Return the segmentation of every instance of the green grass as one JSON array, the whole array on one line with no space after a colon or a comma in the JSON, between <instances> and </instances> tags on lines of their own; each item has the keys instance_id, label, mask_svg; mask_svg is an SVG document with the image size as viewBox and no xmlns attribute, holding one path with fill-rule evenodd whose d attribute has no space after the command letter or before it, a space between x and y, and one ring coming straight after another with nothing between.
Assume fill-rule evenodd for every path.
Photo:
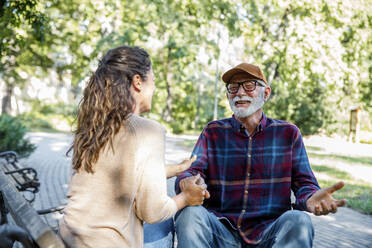
<instances>
[{"instance_id":1,"label":"green grass","mask_svg":"<svg viewBox=\"0 0 372 248\"><path fill-rule=\"evenodd\" d=\"M333 154L321 154L310 152L308 152L308 156L310 157L324 159L329 159L342 161L347 163L351 165L354 164L362 164L368 166L372 166L372 157L367 157L361 156L357 157L353 156L349 156Z\"/></svg>"},{"instance_id":2,"label":"green grass","mask_svg":"<svg viewBox=\"0 0 372 248\"><path fill-rule=\"evenodd\" d=\"M306 148L307 151L314 151L315 152L320 151L324 151L325 149L321 147L313 146L311 146L307 145Z\"/></svg>"},{"instance_id":3,"label":"green grass","mask_svg":"<svg viewBox=\"0 0 372 248\"><path fill-rule=\"evenodd\" d=\"M347 199L347 203L346 206L362 213L372 215L372 185L363 182L354 178L346 172L335 168L324 165L312 165L313 172L323 173L327 175L333 179L327 180L317 180L322 188L328 187L340 181L344 181L345 185L341 190L335 192L332 196L336 199Z\"/></svg>"},{"instance_id":4,"label":"green grass","mask_svg":"<svg viewBox=\"0 0 372 248\"><path fill-rule=\"evenodd\" d=\"M372 144L372 140L360 140L360 143L368 144Z\"/></svg>"},{"instance_id":5,"label":"green grass","mask_svg":"<svg viewBox=\"0 0 372 248\"><path fill-rule=\"evenodd\" d=\"M350 182L345 182L345 186L341 189L335 192L331 195L336 199L346 199L347 201L346 206L362 213L372 215L372 186L370 185L361 183L353 184ZM331 180L319 180L318 182L322 188L328 187L338 182L337 181Z\"/></svg>"},{"instance_id":6,"label":"green grass","mask_svg":"<svg viewBox=\"0 0 372 248\"><path fill-rule=\"evenodd\" d=\"M353 180L353 176L352 178L349 173L345 172L346 171L339 170L335 168L324 165L312 165L311 167L313 171L321 173L325 173L329 176L333 178L336 178L342 180Z\"/></svg>"}]
</instances>

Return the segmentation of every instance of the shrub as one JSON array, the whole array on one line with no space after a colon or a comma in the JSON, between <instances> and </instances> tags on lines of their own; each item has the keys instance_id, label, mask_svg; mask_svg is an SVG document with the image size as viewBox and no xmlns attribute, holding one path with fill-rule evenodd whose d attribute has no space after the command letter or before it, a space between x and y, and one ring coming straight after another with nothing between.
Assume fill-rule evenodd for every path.
<instances>
[{"instance_id":1,"label":"shrub","mask_svg":"<svg viewBox=\"0 0 372 248\"><path fill-rule=\"evenodd\" d=\"M28 113L24 113L20 115L17 117L23 124L28 130L34 130L32 131L38 130L36 131L43 130L53 130L53 128L52 124L48 122L47 118L45 118L42 114L35 112L30 112Z\"/></svg>"},{"instance_id":2,"label":"shrub","mask_svg":"<svg viewBox=\"0 0 372 248\"><path fill-rule=\"evenodd\" d=\"M14 151L18 153L22 157L26 157L30 155L37 147L24 137L28 129L24 126L19 118L3 114L4 115L0 115L0 152L9 151Z\"/></svg>"},{"instance_id":3,"label":"shrub","mask_svg":"<svg viewBox=\"0 0 372 248\"><path fill-rule=\"evenodd\" d=\"M28 102L31 107L30 111L21 114L17 116L22 122L28 130L35 131L49 132L68 131L75 125L75 121L77 113L77 108L76 104L67 104L62 102L54 103L43 103L42 101L33 99L29 99Z\"/></svg>"}]
</instances>

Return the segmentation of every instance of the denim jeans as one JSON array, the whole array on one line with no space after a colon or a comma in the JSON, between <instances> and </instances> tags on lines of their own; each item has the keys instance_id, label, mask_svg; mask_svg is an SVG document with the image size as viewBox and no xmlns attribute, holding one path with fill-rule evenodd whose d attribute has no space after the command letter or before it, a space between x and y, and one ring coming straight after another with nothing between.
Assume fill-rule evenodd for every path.
<instances>
[{"instance_id":1,"label":"denim jeans","mask_svg":"<svg viewBox=\"0 0 372 248\"><path fill-rule=\"evenodd\" d=\"M222 224L215 215L207 211L204 207L198 206L188 207L184 209L176 215L175 226L178 242L178 248L211 247L235 247L239 248L246 247L296 247L312 247L312 243L314 234L313 226L310 218L307 214L297 210L287 211L281 216L271 225L266 229L262 235L261 242L256 245L249 245L244 242L237 231Z\"/></svg>"},{"instance_id":2,"label":"denim jeans","mask_svg":"<svg viewBox=\"0 0 372 248\"><path fill-rule=\"evenodd\" d=\"M144 248L171 248L173 247L174 235L174 225L173 218L172 218L163 222L155 224L150 224L144 223Z\"/></svg>"}]
</instances>

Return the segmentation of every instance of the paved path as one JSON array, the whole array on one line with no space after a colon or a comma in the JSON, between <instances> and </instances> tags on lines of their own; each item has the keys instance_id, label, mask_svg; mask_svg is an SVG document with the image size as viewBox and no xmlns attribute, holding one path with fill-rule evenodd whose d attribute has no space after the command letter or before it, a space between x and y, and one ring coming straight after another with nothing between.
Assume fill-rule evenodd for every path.
<instances>
[{"instance_id":1,"label":"paved path","mask_svg":"<svg viewBox=\"0 0 372 248\"><path fill-rule=\"evenodd\" d=\"M69 146L72 140L71 135L50 133L30 133L29 136L32 142L36 144L38 148L24 163L35 168L38 172L41 183L40 193L38 194L34 204L35 209L42 209L66 203L65 196L68 190L68 184L70 172L70 158L66 158L65 153ZM315 237L314 248L320 248L348 247L359 248L372 248L372 217L357 212L347 208L341 208L337 213L326 216L318 217L311 215L315 228ZM190 139L190 136L179 136L167 135L166 156L167 163L176 163L181 161L190 155L191 149L186 149L179 146L179 142L185 139ZM62 216L58 213L48 215L45 219L49 225L57 227L58 219ZM171 185L168 189L170 194L174 194Z\"/></svg>"}]
</instances>

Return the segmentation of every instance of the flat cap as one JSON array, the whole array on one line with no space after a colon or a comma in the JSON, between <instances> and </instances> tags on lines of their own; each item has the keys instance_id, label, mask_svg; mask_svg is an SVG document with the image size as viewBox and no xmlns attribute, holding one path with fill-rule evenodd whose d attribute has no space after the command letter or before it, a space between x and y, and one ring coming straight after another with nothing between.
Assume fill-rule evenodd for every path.
<instances>
[{"instance_id":1,"label":"flat cap","mask_svg":"<svg viewBox=\"0 0 372 248\"><path fill-rule=\"evenodd\" d=\"M267 86L268 84L268 83L260 68L258 66L246 63L242 63L225 72L222 76L222 80L226 83L228 83L235 74L246 73L255 78L256 79L262 80Z\"/></svg>"}]
</instances>

